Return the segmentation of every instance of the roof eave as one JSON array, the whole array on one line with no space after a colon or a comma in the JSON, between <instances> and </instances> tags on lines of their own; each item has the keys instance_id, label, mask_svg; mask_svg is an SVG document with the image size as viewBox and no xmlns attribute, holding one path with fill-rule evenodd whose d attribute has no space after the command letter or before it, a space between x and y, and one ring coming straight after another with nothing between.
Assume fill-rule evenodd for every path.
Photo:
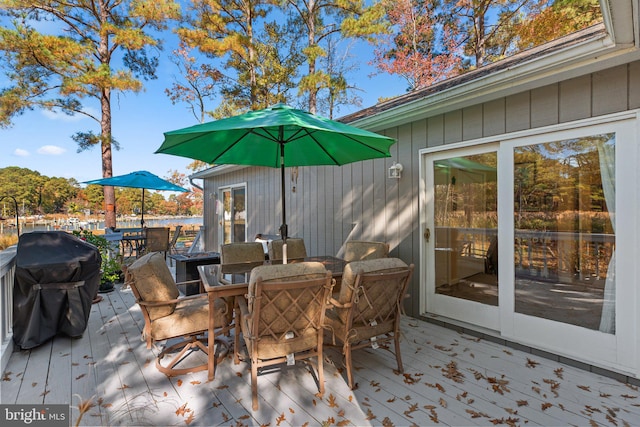
<instances>
[{"instance_id":1,"label":"roof eave","mask_svg":"<svg viewBox=\"0 0 640 427\"><path fill-rule=\"evenodd\" d=\"M219 175L234 172L245 168L249 166L243 165L215 165L209 168L195 173L189 176L190 179L202 179Z\"/></svg>"},{"instance_id":2,"label":"roof eave","mask_svg":"<svg viewBox=\"0 0 640 427\"><path fill-rule=\"evenodd\" d=\"M385 110L384 103L378 105L382 111L352 121L344 120L349 124L373 131L377 131L454 110L462 108L557 82L621 64L630 60L630 56L640 58L639 50L633 45L616 45L606 33L600 36L532 60L515 65L425 96Z\"/></svg>"}]
</instances>

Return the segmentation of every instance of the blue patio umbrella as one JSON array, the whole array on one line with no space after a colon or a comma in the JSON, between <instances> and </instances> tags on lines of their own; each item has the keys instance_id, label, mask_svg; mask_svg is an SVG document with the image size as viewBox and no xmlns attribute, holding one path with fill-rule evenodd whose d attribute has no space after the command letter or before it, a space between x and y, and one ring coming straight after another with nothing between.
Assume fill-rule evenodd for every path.
<instances>
[{"instance_id":1,"label":"blue patio umbrella","mask_svg":"<svg viewBox=\"0 0 640 427\"><path fill-rule=\"evenodd\" d=\"M147 171L136 171L128 174L82 182L86 184L93 184L107 186L137 188L142 188L142 193L141 226L144 227L144 189L153 190L187 192L190 191L163 179Z\"/></svg>"}]
</instances>

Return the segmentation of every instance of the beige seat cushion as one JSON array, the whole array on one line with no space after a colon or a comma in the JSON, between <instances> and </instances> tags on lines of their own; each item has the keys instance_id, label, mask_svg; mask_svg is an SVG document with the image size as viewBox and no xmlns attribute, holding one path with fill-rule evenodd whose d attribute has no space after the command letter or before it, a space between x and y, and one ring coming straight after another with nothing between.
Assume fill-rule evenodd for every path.
<instances>
[{"instance_id":1,"label":"beige seat cushion","mask_svg":"<svg viewBox=\"0 0 640 427\"><path fill-rule=\"evenodd\" d=\"M151 335L154 340L158 341L204 331L208 330L209 314L209 309L208 300L205 296L200 298L188 298L176 304L175 309L171 314L157 319L151 323ZM218 298L214 300L214 324L216 328L226 325L227 305L223 299Z\"/></svg>"},{"instance_id":2,"label":"beige seat cushion","mask_svg":"<svg viewBox=\"0 0 640 427\"><path fill-rule=\"evenodd\" d=\"M171 273L162 254L158 252L153 252L143 256L135 261L131 266L129 266L127 271L135 282L136 289L138 290L141 299L148 302L155 301L166 301L178 298L179 291ZM170 315L175 310L175 304L171 304L163 307L149 307L148 309L150 320L155 320L161 317Z\"/></svg>"},{"instance_id":3,"label":"beige seat cushion","mask_svg":"<svg viewBox=\"0 0 640 427\"><path fill-rule=\"evenodd\" d=\"M368 260L351 262L346 265L344 271L342 278L342 282L339 294L333 297L341 304L350 302L353 294L353 289L357 274L360 270L364 273L400 271L408 268L407 264L403 261L397 258L381 258ZM344 324L347 320L347 310L337 310L337 315ZM327 313L328 317L331 309Z\"/></svg>"},{"instance_id":4,"label":"beige seat cushion","mask_svg":"<svg viewBox=\"0 0 640 427\"><path fill-rule=\"evenodd\" d=\"M344 259L350 262L371 259L383 258L388 257L389 250L389 246L386 242L364 241L347 241L345 244L345 250Z\"/></svg>"},{"instance_id":5,"label":"beige seat cushion","mask_svg":"<svg viewBox=\"0 0 640 427\"><path fill-rule=\"evenodd\" d=\"M327 271L322 263L316 262L302 262L293 264L281 265L267 265L254 268L251 273L249 285L249 312L253 312L253 300L250 296L255 295L257 279L261 277L264 285L264 292L268 292L268 283L322 278L326 277ZM291 339L282 339L266 334L259 337L259 350L257 355L258 359L269 359L287 354L294 353L314 347L317 342L317 331L311 328L297 334ZM285 316L290 303L289 299L283 298L275 301L277 308L273 309L271 313L262 311L261 316L263 321L270 325L270 331L285 331L293 319L285 319L280 316ZM244 318L241 327L245 337L251 336L248 319ZM249 354L253 353L252 340L245 340ZM308 314L313 317L313 313Z\"/></svg>"},{"instance_id":6,"label":"beige seat cushion","mask_svg":"<svg viewBox=\"0 0 640 427\"><path fill-rule=\"evenodd\" d=\"M306 247L302 238L287 238L287 259L299 259L307 257ZM269 259L274 260L279 260L283 259L283 240L272 240L268 245Z\"/></svg>"},{"instance_id":7,"label":"beige seat cushion","mask_svg":"<svg viewBox=\"0 0 640 427\"><path fill-rule=\"evenodd\" d=\"M264 262L265 259L263 245L259 242L243 242L239 243L233 243L222 245L221 250L221 264L229 264L249 262Z\"/></svg>"},{"instance_id":8,"label":"beige seat cushion","mask_svg":"<svg viewBox=\"0 0 640 427\"><path fill-rule=\"evenodd\" d=\"M324 277L327 271L323 264L318 262L302 262L293 264L286 264L266 265L253 268L250 277L248 291L248 295L255 295L255 291L257 279L261 277L263 282L267 283L276 281L281 282L320 278ZM248 309L251 313L253 310L252 304L253 302L250 297Z\"/></svg>"}]
</instances>

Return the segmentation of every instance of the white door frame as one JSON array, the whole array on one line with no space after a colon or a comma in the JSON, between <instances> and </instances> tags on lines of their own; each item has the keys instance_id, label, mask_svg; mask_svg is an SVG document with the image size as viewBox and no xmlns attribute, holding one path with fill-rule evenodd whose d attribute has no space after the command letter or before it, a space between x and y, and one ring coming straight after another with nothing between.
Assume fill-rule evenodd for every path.
<instances>
[{"instance_id":1,"label":"white door frame","mask_svg":"<svg viewBox=\"0 0 640 427\"><path fill-rule=\"evenodd\" d=\"M420 177L419 188L420 234L430 225L426 222L433 214L433 190L428 188L427 178L434 173L427 163L427 158L450 157L456 153L471 154L475 148L484 152L494 143L498 148L498 221L499 259L514 259L513 246L514 236L513 147L596 134L616 132L616 253L616 331L614 335L536 317L515 313L514 262L499 262L499 305L496 325L488 328L506 339L585 362L640 377L640 279L638 263L640 256L640 222L636 219L640 212L640 119L640 109L552 126L420 150ZM430 312L428 280L433 280L433 260L426 261L431 247L423 237L420 241L420 313L426 316L439 315L451 318L456 322L461 317L454 312L437 309L437 313ZM481 331L488 326L463 319L462 324ZM481 320L495 313L480 313ZM459 304L446 309L459 309Z\"/></svg>"}]
</instances>

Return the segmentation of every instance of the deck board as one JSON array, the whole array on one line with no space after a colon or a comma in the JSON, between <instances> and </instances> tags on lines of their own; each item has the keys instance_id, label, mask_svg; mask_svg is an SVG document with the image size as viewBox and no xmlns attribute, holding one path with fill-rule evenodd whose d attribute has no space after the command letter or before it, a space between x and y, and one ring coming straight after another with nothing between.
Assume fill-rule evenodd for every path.
<instances>
[{"instance_id":1,"label":"deck board","mask_svg":"<svg viewBox=\"0 0 640 427\"><path fill-rule=\"evenodd\" d=\"M144 322L130 289L119 289L103 295L103 301L93 305L86 332L79 338L58 337L34 349L13 352L3 376L1 395L2 403L68 403L75 407L81 400L92 399L96 403L82 419L80 425L181 425L202 426L243 425L300 426L305 425L421 425L598 425L625 426L640 425L640 394L637 388L616 380L412 318L403 318L402 356L405 375L395 374L396 363L394 355L386 349L365 349L354 351L355 391L348 388L339 349L325 348L325 395L319 399L316 381L303 364L262 374L258 379L260 410L251 411L250 375L246 361L235 365L231 353L218 365L214 381L208 383L206 371L170 378L158 372L154 364L158 348L148 349L140 337ZM72 419L78 419L78 410L73 408Z\"/></svg>"}]
</instances>

